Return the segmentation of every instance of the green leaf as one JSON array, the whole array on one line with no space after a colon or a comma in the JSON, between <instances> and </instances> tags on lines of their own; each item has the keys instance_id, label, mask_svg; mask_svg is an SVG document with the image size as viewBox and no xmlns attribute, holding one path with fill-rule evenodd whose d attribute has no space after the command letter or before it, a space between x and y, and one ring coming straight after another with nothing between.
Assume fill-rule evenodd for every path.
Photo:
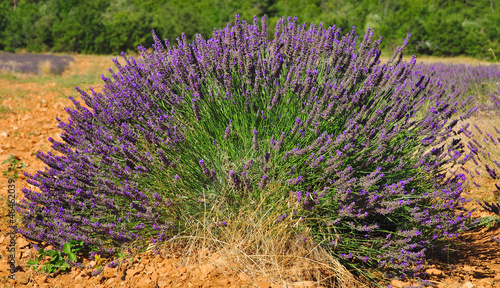
<instances>
[{"instance_id":1,"label":"green leaf","mask_svg":"<svg viewBox=\"0 0 500 288\"><path fill-rule=\"evenodd\" d=\"M70 242L72 245L72 250L71 248L72 252L80 251L83 247L84 243L84 241L79 241L73 240Z\"/></svg>"},{"instance_id":2,"label":"green leaf","mask_svg":"<svg viewBox=\"0 0 500 288\"><path fill-rule=\"evenodd\" d=\"M71 253L71 245L70 243L66 243L63 245L63 249L64 253L69 254Z\"/></svg>"},{"instance_id":3,"label":"green leaf","mask_svg":"<svg viewBox=\"0 0 500 288\"><path fill-rule=\"evenodd\" d=\"M45 271L48 273L52 273L54 265L50 264L47 264L45 267Z\"/></svg>"},{"instance_id":4,"label":"green leaf","mask_svg":"<svg viewBox=\"0 0 500 288\"><path fill-rule=\"evenodd\" d=\"M37 257L37 261L39 261L44 260L42 259L46 256L44 252L43 254L39 254L38 259Z\"/></svg>"},{"instance_id":5,"label":"green leaf","mask_svg":"<svg viewBox=\"0 0 500 288\"><path fill-rule=\"evenodd\" d=\"M61 266L62 266L61 269L62 270L64 271L70 267L68 263L67 262L63 262Z\"/></svg>"},{"instance_id":6,"label":"green leaf","mask_svg":"<svg viewBox=\"0 0 500 288\"><path fill-rule=\"evenodd\" d=\"M68 260L76 262L77 261L77 257L76 254L72 253L69 253L68 256Z\"/></svg>"}]
</instances>

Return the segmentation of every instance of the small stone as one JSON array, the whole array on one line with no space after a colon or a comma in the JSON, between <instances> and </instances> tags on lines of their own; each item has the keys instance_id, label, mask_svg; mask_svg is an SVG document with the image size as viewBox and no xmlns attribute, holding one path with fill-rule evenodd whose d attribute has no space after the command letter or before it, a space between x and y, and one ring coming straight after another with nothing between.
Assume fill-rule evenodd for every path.
<instances>
[{"instance_id":1,"label":"small stone","mask_svg":"<svg viewBox=\"0 0 500 288\"><path fill-rule=\"evenodd\" d=\"M7 137L10 135L6 132L0 132L0 137Z\"/></svg>"},{"instance_id":2,"label":"small stone","mask_svg":"<svg viewBox=\"0 0 500 288\"><path fill-rule=\"evenodd\" d=\"M156 270L155 267L151 266L148 266L145 270L146 274L149 274L147 275L151 274Z\"/></svg>"},{"instance_id":3,"label":"small stone","mask_svg":"<svg viewBox=\"0 0 500 288\"><path fill-rule=\"evenodd\" d=\"M214 266L211 264L206 264L199 268L201 269L202 274L200 278L201 280L205 279L208 275L210 273L214 270Z\"/></svg>"},{"instance_id":4,"label":"small stone","mask_svg":"<svg viewBox=\"0 0 500 288\"><path fill-rule=\"evenodd\" d=\"M151 279L153 282L157 282L159 277L157 272L156 271L152 273L151 278Z\"/></svg>"},{"instance_id":5,"label":"small stone","mask_svg":"<svg viewBox=\"0 0 500 288\"><path fill-rule=\"evenodd\" d=\"M138 282L135 286L135 287L142 288L152 288L156 286L151 280L149 277L145 277L147 278L143 278L140 280Z\"/></svg>"},{"instance_id":6,"label":"small stone","mask_svg":"<svg viewBox=\"0 0 500 288\"><path fill-rule=\"evenodd\" d=\"M76 282L80 282L83 281L84 278L85 277L80 274L79 274L77 275L76 275L74 279L75 279Z\"/></svg>"},{"instance_id":7,"label":"small stone","mask_svg":"<svg viewBox=\"0 0 500 288\"><path fill-rule=\"evenodd\" d=\"M22 248L28 246L30 244L27 240L22 237L21 237L17 239L17 244L19 248Z\"/></svg>"},{"instance_id":8,"label":"small stone","mask_svg":"<svg viewBox=\"0 0 500 288\"><path fill-rule=\"evenodd\" d=\"M104 281L103 278L102 273L99 274L92 279L96 281L94 282L100 282Z\"/></svg>"},{"instance_id":9,"label":"small stone","mask_svg":"<svg viewBox=\"0 0 500 288\"><path fill-rule=\"evenodd\" d=\"M219 279L217 282L217 284L223 286L227 286L229 283L228 279L224 278L223 279Z\"/></svg>"},{"instance_id":10,"label":"small stone","mask_svg":"<svg viewBox=\"0 0 500 288\"><path fill-rule=\"evenodd\" d=\"M68 274L64 274L64 275L58 277L59 282L64 283L73 283L74 279Z\"/></svg>"},{"instance_id":11,"label":"small stone","mask_svg":"<svg viewBox=\"0 0 500 288\"><path fill-rule=\"evenodd\" d=\"M391 283L391 285L398 288L405 287L406 283L402 281L398 280L392 280Z\"/></svg>"},{"instance_id":12,"label":"small stone","mask_svg":"<svg viewBox=\"0 0 500 288\"><path fill-rule=\"evenodd\" d=\"M130 270L127 270L126 274L126 278L127 280L130 279L137 274L138 274L137 270L133 269L128 269Z\"/></svg>"},{"instance_id":13,"label":"small stone","mask_svg":"<svg viewBox=\"0 0 500 288\"><path fill-rule=\"evenodd\" d=\"M168 269L172 267L169 267L167 268L159 268L157 271L157 272L160 276L163 275L167 275L167 273L172 269Z\"/></svg>"},{"instance_id":14,"label":"small stone","mask_svg":"<svg viewBox=\"0 0 500 288\"><path fill-rule=\"evenodd\" d=\"M17 274L16 272L15 278L17 282L24 285L28 283L29 282L29 278L27 274L24 272L18 272Z\"/></svg>"},{"instance_id":15,"label":"small stone","mask_svg":"<svg viewBox=\"0 0 500 288\"><path fill-rule=\"evenodd\" d=\"M110 278L115 278L117 276L117 272L115 268L113 268L106 266L103 271L103 275L104 277L109 279Z\"/></svg>"},{"instance_id":16,"label":"small stone","mask_svg":"<svg viewBox=\"0 0 500 288\"><path fill-rule=\"evenodd\" d=\"M154 259L154 262L159 263L163 261L163 259L161 255L156 255Z\"/></svg>"},{"instance_id":17,"label":"small stone","mask_svg":"<svg viewBox=\"0 0 500 288\"><path fill-rule=\"evenodd\" d=\"M197 268L198 269L193 270L193 272L191 274L192 278L195 279L199 279L202 273L201 270Z\"/></svg>"},{"instance_id":18,"label":"small stone","mask_svg":"<svg viewBox=\"0 0 500 288\"><path fill-rule=\"evenodd\" d=\"M468 281L469 282L465 282L461 287L462 288L474 288L475 286L474 284Z\"/></svg>"},{"instance_id":19,"label":"small stone","mask_svg":"<svg viewBox=\"0 0 500 288\"><path fill-rule=\"evenodd\" d=\"M36 283L40 284L47 283L47 277L45 276L39 276L35 277L35 279Z\"/></svg>"},{"instance_id":20,"label":"small stone","mask_svg":"<svg viewBox=\"0 0 500 288\"><path fill-rule=\"evenodd\" d=\"M188 271L187 267L182 267L178 269L178 273L181 274L182 274Z\"/></svg>"},{"instance_id":21,"label":"small stone","mask_svg":"<svg viewBox=\"0 0 500 288\"><path fill-rule=\"evenodd\" d=\"M143 257L140 261L140 262L138 263L143 264L146 266L149 264L150 260L148 257Z\"/></svg>"},{"instance_id":22,"label":"small stone","mask_svg":"<svg viewBox=\"0 0 500 288\"><path fill-rule=\"evenodd\" d=\"M430 268L432 269L427 269L425 272L430 275L438 276L442 276L443 275L443 271L440 270L435 268Z\"/></svg>"},{"instance_id":23,"label":"small stone","mask_svg":"<svg viewBox=\"0 0 500 288\"><path fill-rule=\"evenodd\" d=\"M250 281L251 279L251 277L247 275L242 272L240 272L238 276L241 281L246 282Z\"/></svg>"},{"instance_id":24,"label":"small stone","mask_svg":"<svg viewBox=\"0 0 500 288\"><path fill-rule=\"evenodd\" d=\"M264 280L262 280L258 282L257 286L260 288L270 288L271 286L269 282L270 281Z\"/></svg>"},{"instance_id":25,"label":"small stone","mask_svg":"<svg viewBox=\"0 0 500 288\"><path fill-rule=\"evenodd\" d=\"M115 282L116 279L112 278L109 279L105 281L107 282L104 283L104 287L112 287L112 283Z\"/></svg>"},{"instance_id":26,"label":"small stone","mask_svg":"<svg viewBox=\"0 0 500 288\"><path fill-rule=\"evenodd\" d=\"M463 266L462 270L466 271L470 271L474 270L474 268L470 266L466 265L464 266Z\"/></svg>"},{"instance_id":27,"label":"small stone","mask_svg":"<svg viewBox=\"0 0 500 288\"><path fill-rule=\"evenodd\" d=\"M158 281L157 285L159 288L163 288L168 286L171 282L171 281L167 279L168 280L162 280Z\"/></svg>"}]
</instances>

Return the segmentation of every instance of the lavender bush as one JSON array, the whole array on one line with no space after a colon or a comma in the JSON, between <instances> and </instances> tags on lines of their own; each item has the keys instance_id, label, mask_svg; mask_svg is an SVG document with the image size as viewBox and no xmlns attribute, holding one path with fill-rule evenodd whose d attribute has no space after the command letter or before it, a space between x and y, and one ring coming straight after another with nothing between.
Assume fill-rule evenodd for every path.
<instances>
[{"instance_id":1,"label":"lavender bush","mask_svg":"<svg viewBox=\"0 0 500 288\"><path fill-rule=\"evenodd\" d=\"M380 39L375 40L369 29L359 42L353 31L341 37L340 28L296 24L297 19L279 19L273 41L268 40L266 21L248 23L237 16L235 23L221 30L214 30L212 39L205 40L200 35L190 44L183 35L176 46L161 42L154 34L153 53L139 46L142 57L137 60L122 54L126 64L122 66L115 60L117 70L110 79L102 77L105 84L102 92L92 90L92 96L77 88L86 106L72 98L75 108L66 110L71 116L67 123L60 121L62 143L49 138L58 153L38 153L38 157L50 167L28 178L40 191L24 189L26 199L21 206L25 227L19 230L27 238L60 246L72 240L84 240L88 247L110 253L135 241L161 241L179 233L187 234L185 220L218 206L233 214L271 187L277 192L274 199L290 199L297 207L295 215L281 215L277 222L289 217L303 217L302 223L313 230L317 240L346 264L355 267L376 265L404 274L418 269L424 263L426 252L442 239L453 236L464 227L469 215L456 211L464 200L460 197L464 176L460 174L444 177L445 166L468 159L459 150L459 141L449 141L459 117L458 113L470 100L459 100L454 90L439 89L440 84L424 77L415 80L410 76L415 63L415 57L408 64L401 61L407 39L386 64L380 66ZM435 103L420 120L414 117L426 100ZM269 210L278 202L269 198Z\"/></svg>"}]
</instances>

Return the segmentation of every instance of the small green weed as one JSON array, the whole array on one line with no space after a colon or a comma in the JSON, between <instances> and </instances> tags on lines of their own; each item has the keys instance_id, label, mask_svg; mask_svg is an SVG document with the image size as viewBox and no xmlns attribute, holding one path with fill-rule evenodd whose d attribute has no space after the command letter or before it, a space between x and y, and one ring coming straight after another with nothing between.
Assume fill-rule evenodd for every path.
<instances>
[{"instance_id":1,"label":"small green weed","mask_svg":"<svg viewBox=\"0 0 500 288\"><path fill-rule=\"evenodd\" d=\"M75 252L79 251L83 248L84 242L80 241L73 240L63 245L63 251L55 250L45 250L44 248L40 248L38 252L38 257L34 260L29 260L27 264L27 268L32 267L37 271L40 267L42 271L43 271L49 274L53 273L59 270L64 271L68 270L70 266L67 261L68 260L74 262L78 261ZM47 256L51 257L49 261L43 265L40 265L40 261L41 261Z\"/></svg>"},{"instance_id":2,"label":"small green weed","mask_svg":"<svg viewBox=\"0 0 500 288\"><path fill-rule=\"evenodd\" d=\"M128 260L132 262L134 261L133 255L131 253L119 252L116 255L116 260Z\"/></svg>"},{"instance_id":3,"label":"small green weed","mask_svg":"<svg viewBox=\"0 0 500 288\"><path fill-rule=\"evenodd\" d=\"M488 51L492 53L493 57L494 58L496 63L498 63L496 56L492 48L489 48Z\"/></svg>"},{"instance_id":4,"label":"small green weed","mask_svg":"<svg viewBox=\"0 0 500 288\"><path fill-rule=\"evenodd\" d=\"M9 113L13 111L12 109L3 105L1 106L0 107L0 114L7 113Z\"/></svg>"},{"instance_id":5,"label":"small green weed","mask_svg":"<svg viewBox=\"0 0 500 288\"><path fill-rule=\"evenodd\" d=\"M26 168L26 166L22 161L21 163L20 158L11 154L9 158L3 162L1 164L5 164L9 163L10 164L6 171L2 171L4 177L7 177L12 179L16 179L18 178L18 174L22 169Z\"/></svg>"},{"instance_id":6,"label":"small green weed","mask_svg":"<svg viewBox=\"0 0 500 288\"><path fill-rule=\"evenodd\" d=\"M101 255L96 255L94 258L94 259L96 262L95 266L91 268L95 269L93 270L96 271L97 271L101 269L102 268L104 268L104 262L105 262L104 258L101 258Z\"/></svg>"}]
</instances>

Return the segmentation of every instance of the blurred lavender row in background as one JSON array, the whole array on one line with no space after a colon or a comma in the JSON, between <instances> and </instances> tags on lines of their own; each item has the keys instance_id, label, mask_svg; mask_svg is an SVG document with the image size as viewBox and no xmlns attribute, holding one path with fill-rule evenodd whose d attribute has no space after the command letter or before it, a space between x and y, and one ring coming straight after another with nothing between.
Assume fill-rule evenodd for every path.
<instances>
[{"instance_id":1,"label":"blurred lavender row in background","mask_svg":"<svg viewBox=\"0 0 500 288\"><path fill-rule=\"evenodd\" d=\"M492 101L490 96L500 90L500 64L466 64L444 63L432 63L418 62L414 68L414 78L424 75L432 78L429 80L434 82L438 81L442 83L445 89L451 89L448 91L457 91L449 88L453 87L457 88L467 95L474 95L478 103L486 104Z\"/></svg>"},{"instance_id":2,"label":"blurred lavender row in background","mask_svg":"<svg viewBox=\"0 0 500 288\"><path fill-rule=\"evenodd\" d=\"M70 55L60 55L38 54L25 53L15 54L17 53L0 52L0 71L13 72L29 74L51 74L60 75L74 60Z\"/></svg>"}]
</instances>

